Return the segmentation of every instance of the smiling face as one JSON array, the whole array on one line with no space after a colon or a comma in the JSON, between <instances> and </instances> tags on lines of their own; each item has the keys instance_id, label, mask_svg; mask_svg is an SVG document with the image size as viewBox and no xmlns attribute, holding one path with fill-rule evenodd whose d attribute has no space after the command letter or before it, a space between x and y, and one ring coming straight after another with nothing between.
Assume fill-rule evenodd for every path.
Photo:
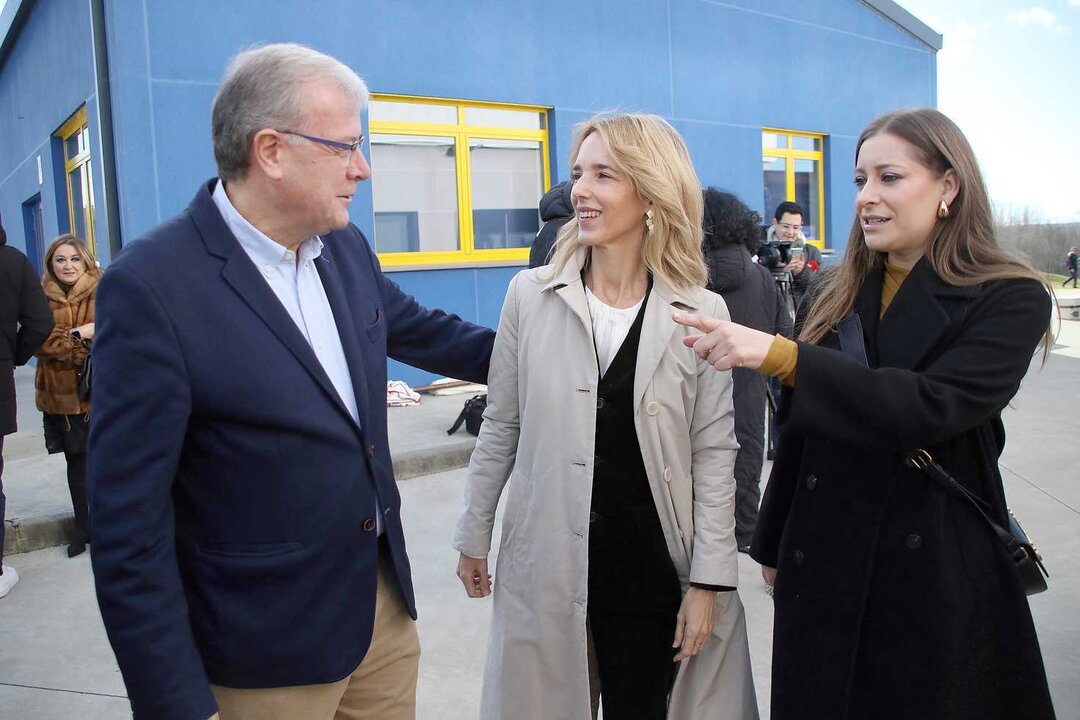
<instances>
[{"instance_id":1,"label":"smiling face","mask_svg":"<svg viewBox=\"0 0 1080 720\"><path fill-rule=\"evenodd\" d=\"M73 245L65 244L58 246L54 251L50 263L54 275L60 282L69 287L74 285L86 272L84 261L78 250Z\"/></svg>"},{"instance_id":2,"label":"smiling face","mask_svg":"<svg viewBox=\"0 0 1080 720\"><path fill-rule=\"evenodd\" d=\"M951 204L959 190L955 171L951 169L940 175L924 164L915 147L901 137L885 132L867 138L860 148L855 173L855 182L857 189L856 208L867 247L888 254L890 265L909 268L925 253L938 217L940 202Z\"/></svg>"},{"instance_id":3,"label":"smiling face","mask_svg":"<svg viewBox=\"0 0 1080 720\"><path fill-rule=\"evenodd\" d=\"M776 229L776 233L782 241L793 242L797 240L802 228L802 217L800 214L788 213L783 213L782 217L778 220L774 219L773 224Z\"/></svg>"},{"instance_id":4,"label":"smiling face","mask_svg":"<svg viewBox=\"0 0 1080 720\"><path fill-rule=\"evenodd\" d=\"M572 171L573 184L572 200L578 219L578 237L583 244L594 247L607 247L628 244L641 244L644 238L646 205L623 172L617 169L605 142L599 133L593 132L581 144Z\"/></svg>"},{"instance_id":5,"label":"smiling face","mask_svg":"<svg viewBox=\"0 0 1080 720\"><path fill-rule=\"evenodd\" d=\"M349 205L355 193L357 182L371 178L371 169L360 150L350 153L308 140L292 137L287 143L284 161L285 203L295 219L295 229L299 237L304 238L346 227L349 222ZM306 119L302 133L348 144L356 141L361 135L359 108L337 85L328 80L312 80L302 93Z\"/></svg>"}]
</instances>

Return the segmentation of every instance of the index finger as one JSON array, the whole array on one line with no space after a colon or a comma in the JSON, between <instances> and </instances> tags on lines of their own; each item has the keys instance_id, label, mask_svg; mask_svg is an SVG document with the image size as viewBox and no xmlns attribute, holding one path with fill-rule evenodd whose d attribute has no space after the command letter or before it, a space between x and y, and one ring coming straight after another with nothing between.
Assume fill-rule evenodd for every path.
<instances>
[{"instance_id":1,"label":"index finger","mask_svg":"<svg viewBox=\"0 0 1080 720\"><path fill-rule=\"evenodd\" d=\"M694 313L673 312L672 317L675 322L685 326L692 327L702 332L707 333L719 327L722 321L716 318L711 317Z\"/></svg>"}]
</instances>

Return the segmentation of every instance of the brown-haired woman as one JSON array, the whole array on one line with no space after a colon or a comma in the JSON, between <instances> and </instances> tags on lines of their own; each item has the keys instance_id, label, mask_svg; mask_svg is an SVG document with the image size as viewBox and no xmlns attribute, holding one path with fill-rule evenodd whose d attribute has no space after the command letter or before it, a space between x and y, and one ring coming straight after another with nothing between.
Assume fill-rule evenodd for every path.
<instances>
[{"instance_id":1,"label":"brown-haired woman","mask_svg":"<svg viewBox=\"0 0 1080 720\"><path fill-rule=\"evenodd\" d=\"M54 316L54 330L36 354L38 358L35 383L37 408L43 412L46 447L49 453L64 453L67 465L67 477L75 518L76 538L68 547L69 558L84 553L89 537L88 510L85 477L90 397L80 397L79 376L85 365L94 333L94 300L101 273L93 254L82 240L69 233L56 238L47 249L45 256L46 271L42 283Z\"/></svg>"},{"instance_id":2,"label":"brown-haired woman","mask_svg":"<svg viewBox=\"0 0 1080 720\"><path fill-rule=\"evenodd\" d=\"M774 588L775 613L772 694L772 718L980 718L1054 718L1054 713L1030 610L1014 564L984 520L966 500L949 493L904 460L911 451L924 448L964 487L980 499L992 520L1007 528L1007 510L997 462L1005 439L1000 413L1016 392L1037 347L1050 343L1048 289L1031 268L1008 255L997 246L986 190L970 145L954 123L934 109L891 112L870 123L856 147L856 215L842 262L823 279L797 344L713 318L682 316L676 319L706 332L685 342L720 370L742 366L780 377L786 388L779 412L781 439L750 552ZM837 324L851 314L860 317L868 368L839 347Z\"/></svg>"}]
</instances>

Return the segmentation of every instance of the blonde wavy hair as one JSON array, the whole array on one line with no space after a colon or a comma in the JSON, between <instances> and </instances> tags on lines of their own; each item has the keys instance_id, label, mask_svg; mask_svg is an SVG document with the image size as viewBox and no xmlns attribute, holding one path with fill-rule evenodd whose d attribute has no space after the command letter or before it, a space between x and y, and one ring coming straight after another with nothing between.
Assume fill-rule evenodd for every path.
<instances>
[{"instance_id":1,"label":"blonde wavy hair","mask_svg":"<svg viewBox=\"0 0 1080 720\"><path fill-rule=\"evenodd\" d=\"M58 248L67 244L74 247L82 260L85 271L100 274L100 269L96 257L85 241L73 234L66 233L58 236L52 241L45 252L44 261L46 269L46 274L63 287L64 283L55 275L53 268L53 256Z\"/></svg>"},{"instance_id":2,"label":"blonde wavy hair","mask_svg":"<svg viewBox=\"0 0 1080 720\"><path fill-rule=\"evenodd\" d=\"M701 187L684 140L668 122L658 115L629 113L603 113L576 125L569 166L575 166L582 142L595 132L602 138L620 174L625 175L641 199L653 206L653 231L644 235L643 255L646 268L673 288L682 289L705 286L707 271L702 251L703 200ZM555 241L550 277L556 277L583 244L578 237L578 221L575 214L560 230Z\"/></svg>"},{"instance_id":3,"label":"blonde wavy hair","mask_svg":"<svg viewBox=\"0 0 1080 720\"><path fill-rule=\"evenodd\" d=\"M948 217L936 221L927 246L926 259L935 274L952 286L974 286L993 280L1011 278L1029 278L1047 284L1029 265L1005 251L997 243L991 209L984 181L971 146L954 122L936 109L923 108L890 112L872 121L861 134L855 150L856 162L863 143L871 137L885 133L901 138L913 147L920 163L940 177L951 168L956 174L959 190L949 209ZM853 312L855 299L867 276L884 263L887 254L872 250L867 246L858 214L853 219L844 256L838 266L824 274L800 337L805 342L816 343L834 330L840 320ZM1049 326L1043 338L1044 357L1054 341Z\"/></svg>"}]
</instances>

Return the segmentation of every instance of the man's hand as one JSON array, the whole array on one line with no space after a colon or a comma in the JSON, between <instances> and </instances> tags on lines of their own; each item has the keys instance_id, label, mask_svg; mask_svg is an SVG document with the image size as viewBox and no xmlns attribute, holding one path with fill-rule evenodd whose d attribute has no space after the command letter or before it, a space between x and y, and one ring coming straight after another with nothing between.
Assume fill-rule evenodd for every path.
<instances>
[{"instance_id":1,"label":"man's hand","mask_svg":"<svg viewBox=\"0 0 1080 720\"><path fill-rule=\"evenodd\" d=\"M712 635L715 621L716 592L695 587L691 587L684 597L678 614L673 648L681 648L674 658L674 662L678 662L698 654Z\"/></svg>"},{"instance_id":2,"label":"man's hand","mask_svg":"<svg viewBox=\"0 0 1080 720\"><path fill-rule=\"evenodd\" d=\"M795 275L801 274L804 268L806 263L804 255L800 254L792 258L792 259L788 264L785 269Z\"/></svg>"},{"instance_id":3,"label":"man's hand","mask_svg":"<svg viewBox=\"0 0 1080 720\"><path fill-rule=\"evenodd\" d=\"M472 598L481 598L490 595L492 591L492 581L488 571L486 558L473 558L461 553L459 559L457 574L465 589L468 596Z\"/></svg>"},{"instance_id":4,"label":"man's hand","mask_svg":"<svg viewBox=\"0 0 1080 720\"><path fill-rule=\"evenodd\" d=\"M675 322L697 329L706 334L683 337L683 344L693 349L699 358L708 362L718 371L725 371L735 367L742 367L755 370L764 362L775 336L728 321L701 315L677 312L672 315Z\"/></svg>"}]
</instances>

